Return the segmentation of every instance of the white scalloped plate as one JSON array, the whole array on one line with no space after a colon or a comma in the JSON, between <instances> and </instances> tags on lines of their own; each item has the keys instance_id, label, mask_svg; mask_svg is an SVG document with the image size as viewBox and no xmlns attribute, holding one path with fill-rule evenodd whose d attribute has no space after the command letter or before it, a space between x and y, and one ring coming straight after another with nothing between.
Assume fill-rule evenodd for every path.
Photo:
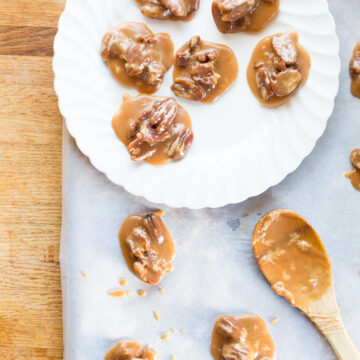
<instances>
[{"instance_id":1,"label":"white scalloped plate","mask_svg":"<svg viewBox=\"0 0 360 360\"><path fill-rule=\"evenodd\" d=\"M115 183L123 186L130 192L154 202L172 206L193 208L216 207L239 202L263 192L268 188L280 182L286 175L295 170L314 147L317 140L323 133L334 106L334 99L338 90L338 79L340 68L339 43L335 30L335 25L326 0L281 0L280 13L273 23L262 32L254 35L244 34L219 34L211 16L211 0L202 0L199 12L191 22L176 22L151 20L143 17L134 0L69 0L59 22L59 29L54 44L55 54L53 62L55 77L54 87L59 99L59 106L71 134L75 139L79 148L90 160L93 165ZM212 105L191 102L177 99L191 114L195 137L192 148L184 160L157 167L132 162L125 148L115 135L111 126L111 118L120 106L123 93L135 95L135 91L119 85L111 76L99 54L103 34L112 26L128 20L145 22L153 32L169 32L177 48L194 35L198 34L206 40L227 44L235 51L239 64L239 76L233 87ZM299 34L299 42L311 53L312 65L307 83L289 103L275 109L260 106L249 89L246 78L246 70L252 51L259 40L268 35L294 28ZM158 95L171 96L172 69L167 74Z\"/></svg>"}]
</instances>

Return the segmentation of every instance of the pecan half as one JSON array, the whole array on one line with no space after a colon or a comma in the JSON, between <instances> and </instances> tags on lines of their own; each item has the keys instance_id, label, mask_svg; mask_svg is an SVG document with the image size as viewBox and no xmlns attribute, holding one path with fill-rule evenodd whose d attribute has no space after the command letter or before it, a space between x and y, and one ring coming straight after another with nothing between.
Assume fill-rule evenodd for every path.
<instances>
[{"instance_id":1,"label":"pecan half","mask_svg":"<svg viewBox=\"0 0 360 360\"><path fill-rule=\"evenodd\" d=\"M222 317L217 324L216 329L216 330L220 335L233 340L236 340L240 338L242 329L238 323L233 317L227 316L226 317Z\"/></svg>"},{"instance_id":2,"label":"pecan half","mask_svg":"<svg viewBox=\"0 0 360 360\"><path fill-rule=\"evenodd\" d=\"M134 44L134 42L126 39L120 34L114 31L110 31L104 36L101 53L103 58L111 58L118 57L124 59L127 53Z\"/></svg>"},{"instance_id":3,"label":"pecan half","mask_svg":"<svg viewBox=\"0 0 360 360\"><path fill-rule=\"evenodd\" d=\"M155 130L157 129L149 124L149 120L152 115L153 111L149 110L144 112L138 121L134 122L134 125L132 125L129 132L129 136L135 132L135 135L137 139L148 142L153 144L155 143L162 142L168 139L170 135L169 132L165 131L161 133Z\"/></svg>"},{"instance_id":4,"label":"pecan half","mask_svg":"<svg viewBox=\"0 0 360 360\"><path fill-rule=\"evenodd\" d=\"M214 87L217 83L220 76L219 74L215 73L214 67L213 63L203 63L201 64L195 65L190 71L191 78L196 82L204 85Z\"/></svg>"},{"instance_id":5,"label":"pecan half","mask_svg":"<svg viewBox=\"0 0 360 360\"><path fill-rule=\"evenodd\" d=\"M270 74L267 70L263 68L259 68L256 73L256 82L260 91L261 96L264 100L268 100L273 94L271 80Z\"/></svg>"},{"instance_id":6,"label":"pecan half","mask_svg":"<svg viewBox=\"0 0 360 360\"><path fill-rule=\"evenodd\" d=\"M256 0L216 0L221 13L221 17L222 21L235 21L249 14L256 4Z\"/></svg>"},{"instance_id":7,"label":"pecan half","mask_svg":"<svg viewBox=\"0 0 360 360\"><path fill-rule=\"evenodd\" d=\"M164 6L160 0L143 0L143 2L141 6L140 5L140 10L143 14L144 15L151 18L160 19L167 19L171 16L171 12L168 8Z\"/></svg>"},{"instance_id":8,"label":"pecan half","mask_svg":"<svg viewBox=\"0 0 360 360\"><path fill-rule=\"evenodd\" d=\"M165 231L165 226L161 217L155 214L147 214L144 220L144 226L147 232L151 237L151 238L155 240L160 244L164 241Z\"/></svg>"},{"instance_id":9,"label":"pecan half","mask_svg":"<svg viewBox=\"0 0 360 360\"><path fill-rule=\"evenodd\" d=\"M297 70L292 69L288 69L279 73L275 76L275 79L272 83L272 89L275 94L275 95L280 97L289 95L298 87L300 83L302 78L301 73Z\"/></svg>"},{"instance_id":10,"label":"pecan half","mask_svg":"<svg viewBox=\"0 0 360 360\"><path fill-rule=\"evenodd\" d=\"M201 87L197 85L196 84L193 80L187 78L181 77L175 79L174 83L172 84L171 89L173 91L176 96L195 101L199 101L205 98L206 94L205 90Z\"/></svg>"},{"instance_id":11,"label":"pecan half","mask_svg":"<svg viewBox=\"0 0 360 360\"><path fill-rule=\"evenodd\" d=\"M276 55L288 65L291 65L296 63L298 53L297 50L297 45L294 39L292 32L287 32L283 34L272 36L272 44Z\"/></svg>"},{"instance_id":12,"label":"pecan half","mask_svg":"<svg viewBox=\"0 0 360 360\"><path fill-rule=\"evenodd\" d=\"M255 359L255 355L252 349L245 345L238 342L231 342L233 343L226 344L223 346L222 351L222 355L224 360L253 360Z\"/></svg>"},{"instance_id":13,"label":"pecan half","mask_svg":"<svg viewBox=\"0 0 360 360\"><path fill-rule=\"evenodd\" d=\"M354 167L355 167L360 170L360 148L356 148L358 149L353 150L350 157L352 163Z\"/></svg>"},{"instance_id":14,"label":"pecan half","mask_svg":"<svg viewBox=\"0 0 360 360\"><path fill-rule=\"evenodd\" d=\"M151 156L155 153L156 150L153 145L146 141L140 138L137 138L131 142L128 146L127 149L130 155L131 160L136 161L140 161L145 159Z\"/></svg>"},{"instance_id":15,"label":"pecan half","mask_svg":"<svg viewBox=\"0 0 360 360\"><path fill-rule=\"evenodd\" d=\"M139 260L134 263L134 270L138 277L145 282L151 285L158 285L166 274L171 272L173 269L173 264L169 263L162 259L158 259L152 255Z\"/></svg>"},{"instance_id":16,"label":"pecan half","mask_svg":"<svg viewBox=\"0 0 360 360\"><path fill-rule=\"evenodd\" d=\"M196 54L196 58L199 62L203 63L212 62L216 60L218 56L217 50L213 49L205 49L207 50L200 51Z\"/></svg>"},{"instance_id":17,"label":"pecan half","mask_svg":"<svg viewBox=\"0 0 360 360\"><path fill-rule=\"evenodd\" d=\"M142 149L144 147L143 142L155 143L165 141L170 137L170 133L167 131L175 119L178 111L178 105L174 98L165 98L165 99L157 101L153 104L152 108L143 112L138 119L135 120L130 126L128 136L130 140L136 139L135 144L130 144L129 147L136 145L136 149L140 144Z\"/></svg>"},{"instance_id":18,"label":"pecan half","mask_svg":"<svg viewBox=\"0 0 360 360\"><path fill-rule=\"evenodd\" d=\"M181 52L177 52L176 57L176 62L178 66L182 67L186 67L188 61L191 55L200 45L201 41L200 36L195 36L190 39L186 48Z\"/></svg>"},{"instance_id":19,"label":"pecan half","mask_svg":"<svg viewBox=\"0 0 360 360\"><path fill-rule=\"evenodd\" d=\"M141 258L143 253L144 253L150 250L151 240L151 239L146 231L140 227L135 227L137 228L134 228L131 234L127 237L126 242L132 254L136 257Z\"/></svg>"},{"instance_id":20,"label":"pecan half","mask_svg":"<svg viewBox=\"0 0 360 360\"><path fill-rule=\"evenodd\" d=\"M151 50L148 48L147 44L141 43L136 43L129 49L124 57L126 62L125 69L128 75L132 77L137 76L143 73L150 61L150 54Z\"/></svg>"},{"instance_id":21,"label":"pecan half","mask_svg":"<svg viewBox=\"0 0 360 360\"><path fill-rule=\"evenodd\" d=\"M161 0L162 4L171 11L172 14L179 17L183 17L187 15L189 12L186 2L187 1L181 0Z\"/></svg>"},{"instance_id":22,"label":"pecan half","mask_svg":"<svg viewBox=\"0 0 360 360\"><path fill-rule=\"evenodd\" d=\"M174 98L166 98L156 102L154 104L148 120L151 127L156 129L156 133L162 133L168 129L175 119L178 111L178 105Z\"/></svg>"},{"instance_id":23,"label":"pecan half","mask_svg":"<svg viewBox=\"0 0 360 360\"><path fill-rule=\"evenodd\" d=\"M137 76L144 74L144 80L146 84L153 85L160 84L167 69L164 64L159 61L153 59L157 58L156 57L155 50L148 46L151 42L152 37L150 37L142 40L145 41L141 43L137 43L130 48L124 57L126 62L125 67L127 74L132 77Z\"/></svg>"},{"instance_id":24,"label":"pecan half","mask_svg":"<svg viewBox=\"0 0 360 360\"><path fill-rule=\"evenodd\" d=\"M189 149L193 141L194 136L192 130L183 126L178 125L177 129L175 131L175 136L167 151L168 156L174 160L178 160L184 157Z\"/></svg>"},{"instance_id":25,"label":"pecan half","mask_svg":"<svg viewBox=\"0 0 360 360\"><path fill-rule=\"evenodd\" d=\"M151 61L147 67L145 77L145 82L150 85L153 85L161 83L163 79L163 77L166 72L166 68L164 64L158 61Z\"/></svg>"}]
</instances>

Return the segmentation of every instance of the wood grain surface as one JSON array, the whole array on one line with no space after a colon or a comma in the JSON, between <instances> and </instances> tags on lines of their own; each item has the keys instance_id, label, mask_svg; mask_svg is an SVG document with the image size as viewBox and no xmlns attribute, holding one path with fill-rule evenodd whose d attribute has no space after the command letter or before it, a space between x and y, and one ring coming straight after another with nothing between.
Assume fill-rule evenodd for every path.
<instances>
[{"instance_id":1,"label":"wood grain surface","mask_svg":"<svg viewBox=\"0 0 360 360\"><path fill-rule=\"evenodd\" d=\"M51 65L53 51L52 46L59 16L66 0L0 0L0 217L0 359L62 359L62 335L60 273L58 256L61 220L61 141L62 119L58 109L56 96L53 89L53 77Z\"/></svg>"}]
</instances>

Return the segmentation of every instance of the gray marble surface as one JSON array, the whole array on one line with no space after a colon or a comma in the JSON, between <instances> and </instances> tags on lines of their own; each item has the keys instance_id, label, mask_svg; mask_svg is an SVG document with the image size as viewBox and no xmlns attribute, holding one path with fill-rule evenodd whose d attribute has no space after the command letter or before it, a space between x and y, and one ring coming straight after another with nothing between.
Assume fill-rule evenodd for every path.
<instances>
[{"instance_id":1,"label":"gray marble surface","mask_svg":"<svg viewBox=\"0 0 360 360\"><path fill-rule=\"evenodd\" d=\"M269 327L278 348L278 359L311 360L335 359L330 347L308 320L281 298L274 294L256 266L251 249L251 237L253 228L260 216L274 208L286 207L297 211L313 225L323 240L332 260L337 297L344 321L356 344L360 349L360 193L355 191L343 174L350 169L349 156L351 149L360 146L360 100L351 97L349 89L348 62L355 44L360 38L360 0L329 0L330 7L335 18L340 39L342 68L339 93L336 100L335 110L329 121L327 129L312 153L295 172L291 174L281 183L259 196L238 204L216 209L191 210L162 207L166 212L165 220L177 245L175 272L166 278L162 286L165 290L164 294L145 286L130 274L123 261L117 240L118 231L124 219L131 213L142 212L159 207L141 198L134 197L122 188L111 183L82 156L65 130L63 146L63 220L61 255L63 285L65 360L101 360L107 349L119 339L132 337L158 348L162 360L169 359L173 353L177 359L211 359L209 348L212 325L218 316L225 314L257 313L268 322L279 316L279 323ZM119 288L119 281L123 276L129 279L128 288L133 294L123 300L107 296L107 291ZM160 335L171 328L186 329L186 335L172 334L168 341L161 342ZM142 288L149 291L145 298L137 297L136 291ZM156 309L162 319L157 323L151 314ZM81 276L82 272L89 273L88 279Z\"/></svg>"}]
</instances>

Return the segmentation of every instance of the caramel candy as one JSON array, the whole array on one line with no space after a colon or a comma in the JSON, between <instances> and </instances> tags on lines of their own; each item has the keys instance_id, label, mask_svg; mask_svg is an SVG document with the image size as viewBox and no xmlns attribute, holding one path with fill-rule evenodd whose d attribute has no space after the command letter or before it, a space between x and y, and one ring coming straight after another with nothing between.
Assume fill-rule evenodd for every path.
<instances>
[{"instance_id":1,"label":"caramel candy","mask_svg":"<svg viewBox=\"0 0 360 360\"><path fill-rule=\"evenodd\" d=\"M115 79L125 86L134 87L141 93L152 93L156 91L162 83L164 75L170 68L173 62L173 58L174 46L169 35L164 33L153 34L149 28L144 24L135 22L126 22L116 26L107 32L103 38L101 55Z\"/></svg>"},{"instance_id":2,"label":"caramel candy","mask_svg":"<svg viewBox=\"0 0 360 360\"><path fill-rule=\"evenodd\" d=\"M175 20L182 20L186 21L191 20L194 16L199 7L200 0L135 0L140 6L141 11L146 17L162 20L166 19Z\"/></svg>"},{"instance_id":3,"label":"caramel candy","mask_svg":"<svg viewBox=\"0 0 360 360\"><path fill-rule=\"evenodd\" d=\"M158 360L158 356L157 351L149 347L145 348L138 342L131 340L124 341L119 342L109 350L105 357L105 360L128 360L132 359L143 360Z\"/></svg>"},{"instance_id":4,"label":"caramel candy","mask_svg":"<svg viewBox=\"0 0 360 360\"><path fill-rule=\"evenodd\" d=\"M141 95L133 97L125 95L123 99L123 103L119 111L113 118L112 123L116 134L126 147L130 155L131 160L135 161L139 161L143 160L151 164L156 165L164 164L171 160L180 160L186 155L193 141L193 135L190 117L183 107L178 104L174 98L168 98L145 95Z\"/></svg>"},{"instance_id":5,"label":"caramel candy","mask_svg":"<svg viewBox=\"0 0 360 360\"><path fill-rule=\"evenodd\" d=\"M225 316L218 318L214 326L211 345L211 353L215 360L246 360L263 359L274 360L276 357L276 347L264 321L259 316L253 315L238 315L234 316Z\"/></svg>"},{"instance_id":6,"label":"caramel candy","mask_svg":"<svg viewBox=\"0 0 360 360\"><path fill-rule=\"evenodd\" d=\"M173 271L173 261L175 257L175 247L172 238L161 217L163 212L158 211L147 215L131 215L125 220L121 228L119 236L120 243L123 254L129 268L135 275L143 281L151 285L158 285L165 275Z\"/></svg>"},{"instance_id":7,"label":"caramel candy","mask_svg":"<svg viewBox=\"0 0 360 360\"><path fill-rule=\"evenodd\" d=\"M215 23L221 33L235 33L244 31L247 32L258 32L264 29L277 15L279 11L279 6L280 0L213 0L212 7L212 12Z\"/></svg>"},{"instance_id":8,"label":"caramel candy","mask_svg":"<svg viewBox=\"0 0 360 360\"><path fill-rule=\"evenodd\" d=\"M238 70L238 65L234 52L228 47L223 45L201 40L199 36L194 36L176 52L176 63L174 67L173 78L174 83L171 88L175 95L193 101L199 101L207 103L212 103L228 89L237 78Z\"/></svg>"},{"instance_id":9,"label":"caramel candy","mask_svg":"<svg viewBox=\"0 0 360 360\"><path fill-rule=\"evenodd\" d=\"M351 58L349 66L349 70L351 78L351 91L354 96L360 98L360 42L358 42L354 49L352 58Z\"/></svg>"},{"instance_id":10,"label":"caramel candy","mask_svg":"<svg viewBox=\"0 0 360 360\"><path fill-rule=\"evenodd\" d=\"M273 107L280 105L290 100L297 93L307 80L311 64L311 60L309 55L306 51L298 42L298 35L295 31L290 31L282 34L276 34L265 38L258 43L254 50L247 69L247 79L251 90L261 104Z\"/></svg>"}]
</instances>

